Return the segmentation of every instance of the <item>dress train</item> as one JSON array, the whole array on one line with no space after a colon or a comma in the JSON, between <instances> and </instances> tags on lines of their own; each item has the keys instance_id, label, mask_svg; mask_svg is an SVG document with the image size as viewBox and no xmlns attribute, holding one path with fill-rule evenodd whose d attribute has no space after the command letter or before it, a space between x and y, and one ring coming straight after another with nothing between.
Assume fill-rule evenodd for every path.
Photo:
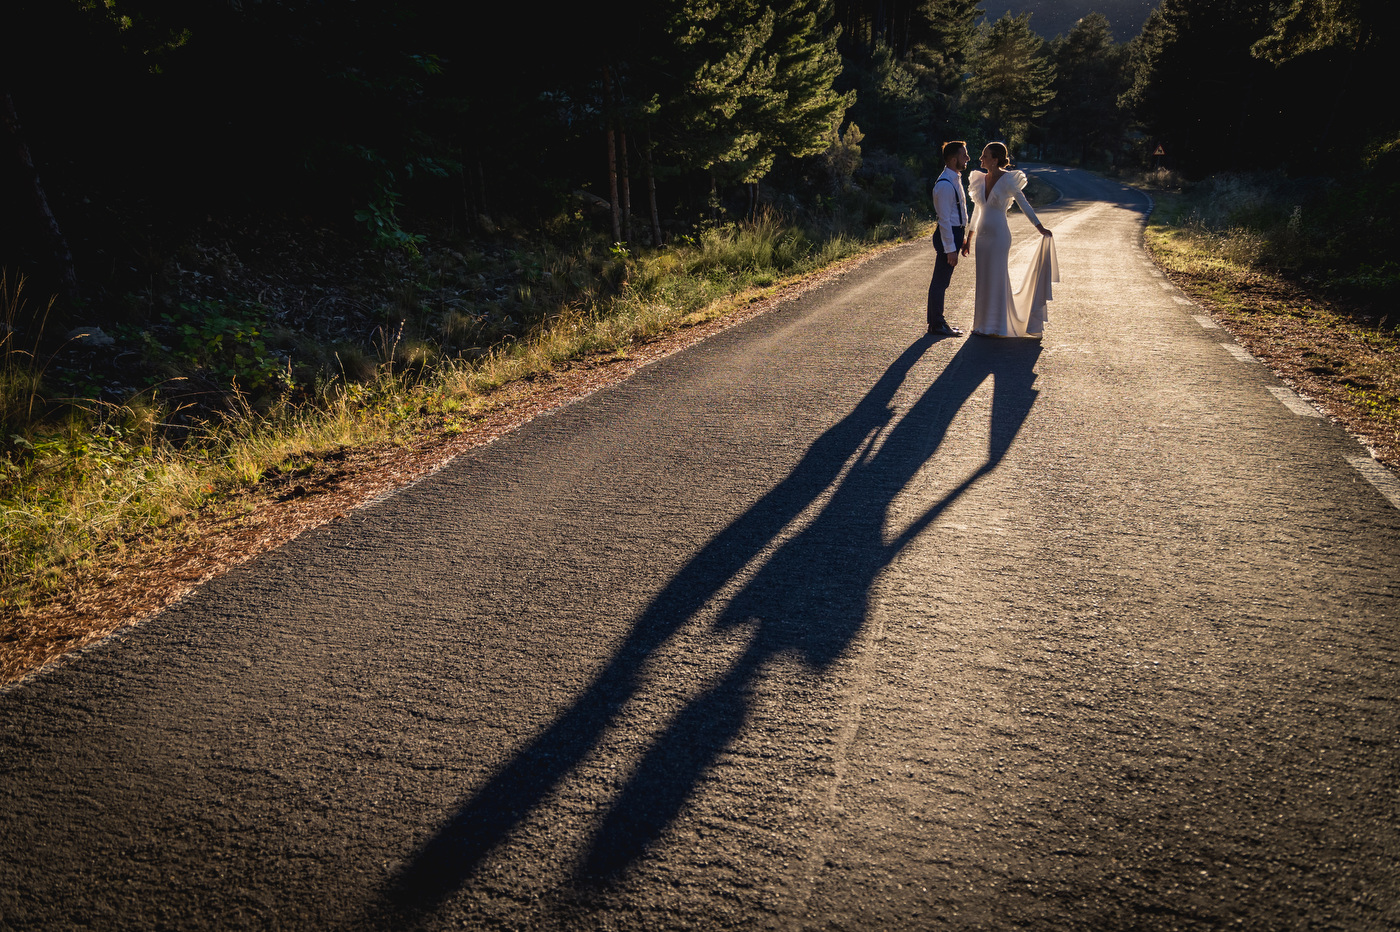
<instances>
[{"instance_id":1,"label":"dress train","mask_svg":"<svg viewBox=\"0 0 1400 932\"><path fill-rule=\"evenodd\" d=\"M1033 225L1040 223L1021 190L1029 181L1024 172L1012 170L1002 174L989 192L986 188L986 173L973 172L969 184L974 209L970 225L975 236L973 249L976 269L973 332L992 336L1023 337L1040 335L1048 318L1046 304L1052 297L1052 283L1060 281L1058 263L1052 236L1042 236L1034 251L1020 288L1013 292L1009 270L1009 256L1013 239L1006 216L1010 205L1015 202Z\"/></svg>"},{"instance_id":2,"label":"dress train","mask_svg":"<svg viewBox=\"0 0 1400 932\"><path fill-rule=\"evenodd\" d=\"M1052 284L1060 281L1058 263L1053 236L1040 236L1040 241L1027 269L1021 285L1012 295L1012 305L1008 309L1010 336L1024 337L1041 334L1048 319L1047 302L1053 299Z\"/></svg>"}]
</instances>

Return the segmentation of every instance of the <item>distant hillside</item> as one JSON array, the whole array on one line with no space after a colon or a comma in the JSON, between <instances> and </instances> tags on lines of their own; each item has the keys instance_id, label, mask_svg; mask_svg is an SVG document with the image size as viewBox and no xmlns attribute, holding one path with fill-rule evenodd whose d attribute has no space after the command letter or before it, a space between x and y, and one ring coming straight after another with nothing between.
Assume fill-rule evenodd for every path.
<instances>
[{"instance_id":1,"label":"distant hillside","mask_svg":"<svg viewBox=\"0 0 1400 932\"><path fill-rule=\"evenodd\" d=\"M989 19L997 19L1009 10L1015 14L1032 12L1030 24L1037 33L1046 38L1067 33L1081 17L1091 12L1099 12L1109 19L1115 41L1125 42L1137 35L1150 11L1158 5L1158 0L984 0L983 7Z\"/></svg>"}]
</instances>

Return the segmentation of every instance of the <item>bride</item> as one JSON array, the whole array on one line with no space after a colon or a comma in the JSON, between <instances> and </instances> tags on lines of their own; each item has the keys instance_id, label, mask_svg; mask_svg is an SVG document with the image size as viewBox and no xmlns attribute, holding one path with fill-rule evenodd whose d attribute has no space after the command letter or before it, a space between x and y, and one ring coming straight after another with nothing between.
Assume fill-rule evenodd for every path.
<instances>
[{"instance_id":1,"label":"bride","mask_svg":"<svg viewBox=\"0 0 1400 932\"><path fill-rule=\"evenodd\" d=\"M1024 172L1008 168L1011 159L1004 143L990 142L983 150L979 161L984 171L970 173L969 186L974 208L970 223L969 242L974 244L976 288L973 333L982 336L1022 337L1041 335L1046 319L1046 302L1051 299L1050 282L1060 280L1051 232L1041 224L1022 192L1028 180ZM1020 289L1012 292L1008 263L1012 237L1006 214L1013 199L1043 237Z\"/></svg>"}]
</instances>

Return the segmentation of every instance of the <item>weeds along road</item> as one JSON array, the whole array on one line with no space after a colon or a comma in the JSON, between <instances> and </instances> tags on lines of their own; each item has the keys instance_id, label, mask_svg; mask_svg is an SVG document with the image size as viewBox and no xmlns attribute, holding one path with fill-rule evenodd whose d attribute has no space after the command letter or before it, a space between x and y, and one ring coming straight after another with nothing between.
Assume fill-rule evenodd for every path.
<instances>
[{"instance_id":1,"label":"weeds along road","mask_svg":"<svg viewBox=\"0 0 1400 932\"><path fill-rule=\"evenodd\" d=\"M1156 275L1139 247L1146 200L1087 174L1043 170L1065 196L1043 216L1056 235L1063 274L1044 343L920 338L932 247L917 242L461 458L435 475L227 574L142 626L0 695L0 929L1220 929L1383 929L1400 925L1400 637L1400 512L1355 466L1361 447L1294 399ZM956 273L950 319L970 324L972 268Z\"/></svg>"}]
</instances>

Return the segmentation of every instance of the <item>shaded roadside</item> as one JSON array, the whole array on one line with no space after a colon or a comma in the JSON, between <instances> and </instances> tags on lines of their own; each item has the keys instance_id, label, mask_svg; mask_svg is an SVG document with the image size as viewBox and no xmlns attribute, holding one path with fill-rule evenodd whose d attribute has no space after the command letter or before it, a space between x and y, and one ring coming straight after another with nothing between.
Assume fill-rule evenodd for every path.
<instances>
[{"instance_id":1,"label":"shaded roadside","mask_svg":"<svg viewBox=\"0 0 1400 932\"><path fill-rule=\"evenodd\" d=\"M469 428L450 434L432 419L406 441L349 447L313 460L305 469L249 487L158 533L124 541L103 551L100 561L74 568L63 589L50 600L21 610L3 606L11 626L0 634L0 689L155 614L204 583L382 495L430 473L457 455L493 441L538 416L626 379L645 366L782 305L889 252L886 245L751 299L733 303L711 319L673 330L621 354L582 358L542 376L519 380L497 389Z\"/></svg>"},{"instance_id":2,"label":"shaded roadside","mask_svg":"<svg viewBox=\"0 0 1400 932\"><path fill-rule=\"evenodd\" d=\"M1169 221L1158 212L1150 219L1146 237L1150 253L1172 282L1289 385L1366 444L1375 458L1394 470L1400 470L1400 331L1396 331L1397 318L1340 302L1248 260L1248 255L1258 244L1238 243L1227 249L1217 240L1226 233L1210 238ZM1245 237L1249 231L1239 230L1234 236Z\"/></svg>"}]
</instances>

